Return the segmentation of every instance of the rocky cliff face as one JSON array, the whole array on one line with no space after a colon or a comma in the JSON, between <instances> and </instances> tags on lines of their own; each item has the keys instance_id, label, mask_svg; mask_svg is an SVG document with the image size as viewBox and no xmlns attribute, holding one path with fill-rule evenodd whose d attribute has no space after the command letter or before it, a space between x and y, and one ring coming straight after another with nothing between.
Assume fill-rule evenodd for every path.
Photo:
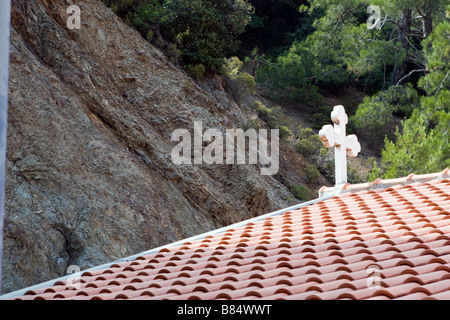
<instances>
[{"instance_id":1,"label":"rocky cliff face","mask_svg":"<svg viewBox=\"0 0 450 320\"><path fill-rule=\"evenodd\" d=\"M250 109L238 106L224 88L224 83L218 78L210 79L201 84L196 83L183 72L168 62L162 53L148 43L136 32L126 25L99 1L13 0L12 14L7 177L3 281L3 293L18 289L64 275L69 265L77 265L84 269L281 208L296 202L283 183L303 180L298 158L287 146L281 145L280 173L274 177L260 175L259 167L254 165L175 166L170 159L172 147L171 134L176 128L192 129L194 120L203 121L204 128L240 128L254 115ZM81 30L66 29L67 6L77 4L81 9Z\"/></svg>"}]
</instances>

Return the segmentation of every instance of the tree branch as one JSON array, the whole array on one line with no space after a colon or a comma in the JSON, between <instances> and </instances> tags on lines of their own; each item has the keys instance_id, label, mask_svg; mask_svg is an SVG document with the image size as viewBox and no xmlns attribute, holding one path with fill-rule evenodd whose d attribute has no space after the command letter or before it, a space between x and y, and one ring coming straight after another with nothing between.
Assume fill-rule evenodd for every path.
<instances>
[{"instance_id":1,"label":"tree branch","mask_svg":"<svg viewBox=\"0 0 450 320\"><path fill-rule=\"evenodd\" d=\"M400 27L399 22L398 24L395 20L391 19L388 19L384 18L384 20L383 24L386 22L390 22L397 26L399 29Z\"/></svg>"},{"instance_id":2,"label":"tree branch","mask_svg":"<svg viewBox=\"0 0 450 320\"><path fill-rule=\"evenodd\" d=\"M439 91L440 90L443 88L444 83L448 76L450 72L450 70L448 71L447 72L445 76L438 87L436 89L433 93L433 94L437 94Z\"/></svg>"},{"instance_id":3,"label":"tree branch","mask_svg":"<svg viewBox=\"0 0 450 320\"><path fill-rule=\"evenodd\" d=\"M396 86L399 86L401 82L412 75L413 73L418 72L428 72L428 70L424 69L415 69L417 70L413 70L408 74L403 77L397 82Z\"/></svg>"},{"instance_id":4,"label":"tree branch","mask_svg":"<svg viewBox=\"0 0 450 320\"><path fill-rule=\"evenodd\" d=\"M424 18L425 16L421 11L417 5L416 8L416 9L420 15Z\"/></svg>"}]
</instances>

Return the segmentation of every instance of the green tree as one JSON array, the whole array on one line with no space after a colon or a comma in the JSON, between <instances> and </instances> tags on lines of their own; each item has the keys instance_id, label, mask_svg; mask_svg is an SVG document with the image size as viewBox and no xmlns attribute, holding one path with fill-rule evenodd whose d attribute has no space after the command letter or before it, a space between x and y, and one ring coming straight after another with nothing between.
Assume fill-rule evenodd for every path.
<instances>
[{"instance_id":1,"label":"green tree","mask_svg":"<svg viewBox=\"0 0 450 320\"><path fill-rule=\"evenodd\" d=\"M402 133L397 129L395 143L387 139L385 148L382 153L382 170L384 171L383 178L393 178L405 176L411 173L421 174L440 171L450 164L448 137L448 128L450 124L448 114L446 121L439 126L432 130L427 129L428 120L425 114L415 112L412 118L404 121ZM441 127L446 123L446 128Z\"/></svg>"},{"instance_id":2,"label":"green tree","mask_svg":"<svg viewBox=\"0 0 450 320\"><path fill-rule=\"evenodd\" d=\"M427 75L419 81L420 86L427 92L427 96L422 97L420 107L414 113L412 117L404 121L402 133L397 129L395 141L386 141L386 146L382 153L382 164L380 169L373 169L383 173L383 178L389 178L403 176L412 172L419 173L436 172L450 166L450 148L448 139L450 124L450 112L449 108L450 94L450 82L448 78L450 70L450 22L446 20L438 25L422 43L424 49L425 59L428 71Z\"/></svg>"},{"instance_id":3,"label":"green tree","mask_svg":"<svg viewBox=\"0 0 450 320\"><path fill-rule=\"evenodd\" d=\"M389 129L390 125L394 120L394 114L405 118L410 117L414 109L420 105L420 100L417 91L410 85L404 86L393 86L385 91L381 91L375 95L365 97L363 103L359 105L355 115L351 117L351 123L355 129L363 133L367 137L367 141L374 147L379 146L381 150L382 145L379 143L384 141L385 137L391 138Z\"/></svg>"},{"instance_id":4,"label":"green tree","mask_svg":"<svg viewBox=\"0 0 450 320\"><path fill-rule=\"evenodd\" d=\"M186 64L203 64L206 68L218 71L223 63L223 58L229 56L238 50L240 43L238 37L244 30L251 18L252 6L245 0L166 0L163 5L165 16L165 20L163 29L170 39L175 39L181 51L183 59Z\"/></svg>"},{"instance_id":5,"label":"green tree","mask_svg":"<svg viewBox=\"0 0 450 320\"><path fill-rule=\"evenodd\" d=\"M252 15L252 19L245 31L241 36L242 46L241 50L247 54L252 51L255 47L259 48L261 52L270 56L279 56L285 49L289 48L294 40L302 40L310 33L314 31L312 24L315 18L320 17L321 13L318 9L312 16L306 12L300 11L299 7L308 3L308 0L248 0L255 9Z\"/></svg>"},{"instance_id":6,"label":"green tree","mask_svg":"<svg viewBox=\"0 0 450 320\"><path fill-rule=\"evenodd\" d=\"M199 76L199 72L203 69L219 71L224 57L228 57L239 49L240 42L238 38L250 21L253 8L246 0L103 0L108 6L128 23L136 28L142 35L150 41L156 36L155 44L165 49L177 64L180 55L188 70Z\"/></svg>"}]
</instances>

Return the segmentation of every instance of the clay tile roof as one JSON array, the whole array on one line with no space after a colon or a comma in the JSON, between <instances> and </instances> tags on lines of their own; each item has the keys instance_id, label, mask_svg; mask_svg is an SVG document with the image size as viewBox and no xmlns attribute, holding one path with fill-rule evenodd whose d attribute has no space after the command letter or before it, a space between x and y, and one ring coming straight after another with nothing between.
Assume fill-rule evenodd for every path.
<instances>
[{"instance_id":1,"label":"clay tile roof","mask_svg":"<svg viewBox=\"0 0 450 320\"><path fill-rule=\"evenodd\" d=\"M449 169L441 173L421 176L411 175L405 178L385 181L378 180L371 184L347 185L337 194L273 214L241 223L198 238L190 239L102 267L82 272L80 288L73 290L61 279L8 296L8 299L32 300L37 299L172 299L176 300L249 299L450 299L450 190ZM323 195L330 190L322 188Z\"/></svg>"}]
</instances>

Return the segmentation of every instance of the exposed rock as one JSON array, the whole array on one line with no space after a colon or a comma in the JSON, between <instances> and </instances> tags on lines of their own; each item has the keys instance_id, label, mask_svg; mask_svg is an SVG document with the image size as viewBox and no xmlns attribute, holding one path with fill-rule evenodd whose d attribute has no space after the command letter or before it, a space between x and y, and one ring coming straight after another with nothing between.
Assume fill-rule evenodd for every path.
<instances>
[{"instance_id":1,"label":"exposed rock","mask_svg":"<svg viewBox=\"0 0 450 320\"><path fill-rule=\"evenodd\" d=\"M253 114L250 109L240 108L224 90L218 79L209 79L217 85L203 83L201 87L179 69L168 62L162 53L147 42L135 31L124 23L99 1L91 0L75 1L81 8L81 30L66 29L67 8L74 1L48 0L13 0L12 16L7 179L3 281L3 293L15 290L64 275L69 265L78 265L83 269L101 264L290 205L297 202L280 181L293 179L301 182L301 168L295 168L298 158L287 146L282 145L281 172L274 177L260 175L259 167L254 165L226 166L176 166L170 161L172 131L181 128L191 129L195 120L202 120L205 127L222 129L241 127Z\"/></svg>"}]
</instances>

